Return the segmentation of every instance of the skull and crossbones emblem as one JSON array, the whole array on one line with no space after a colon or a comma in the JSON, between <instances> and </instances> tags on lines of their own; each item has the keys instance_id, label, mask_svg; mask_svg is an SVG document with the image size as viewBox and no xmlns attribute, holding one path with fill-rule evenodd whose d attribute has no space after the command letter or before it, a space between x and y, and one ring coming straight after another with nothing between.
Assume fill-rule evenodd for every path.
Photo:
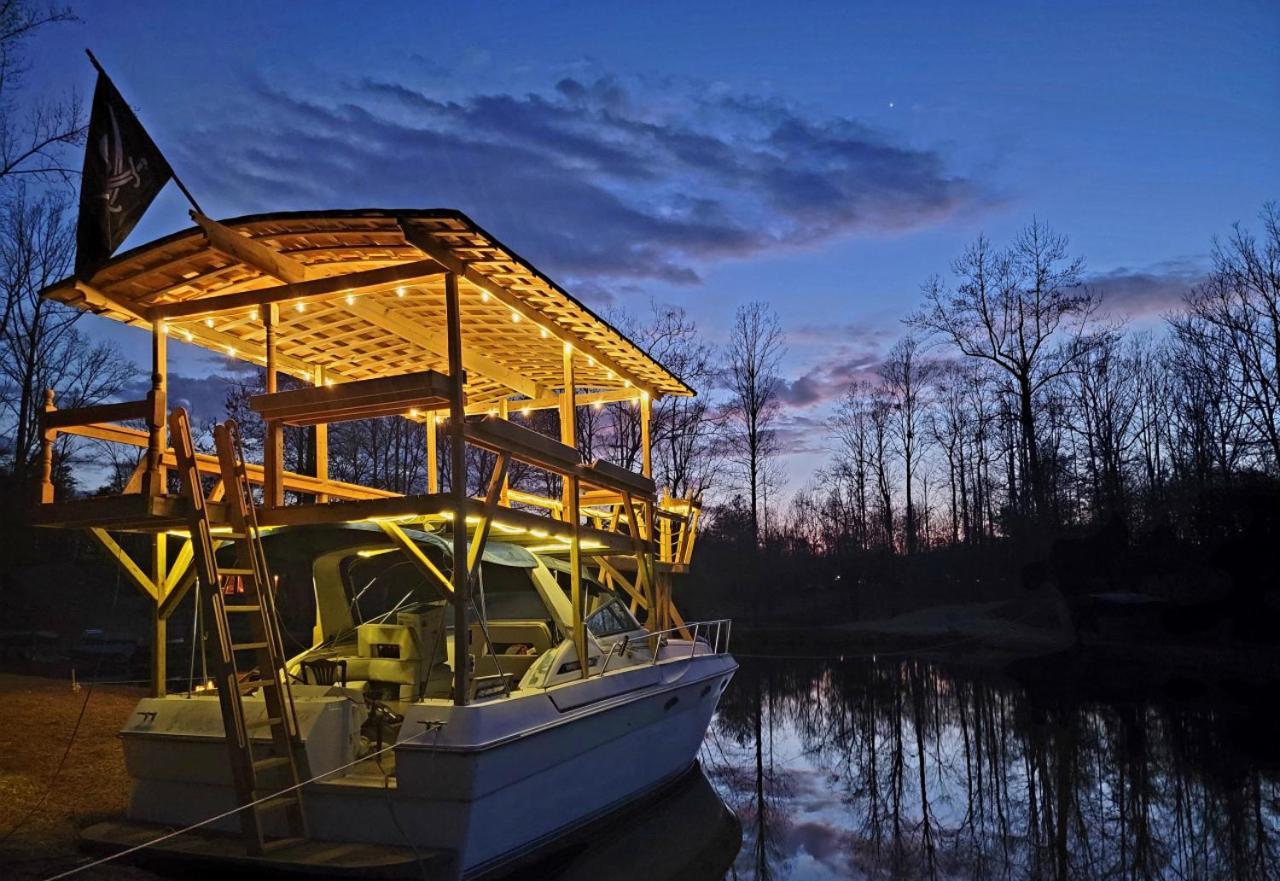
<instances>
[{"instance_id":1,"label":"skull and crossbones emblem","mask_svg":"<svg viewBox=\"0 0 1280 881\"><path fill-rule=\"evenodd\" d=\"M145 158L136 161L131 157L126 156L117 119L113 108L107 107L111 128L111 134L102 136L99 141L99 152L107 169L106 188L100 195L107 203L107 210L112 213L121 213L124 209L116 201L120 190L130 185L136 189L141 186L141 173L147 169L147 162Z\"/></svg>"}]
</instances>

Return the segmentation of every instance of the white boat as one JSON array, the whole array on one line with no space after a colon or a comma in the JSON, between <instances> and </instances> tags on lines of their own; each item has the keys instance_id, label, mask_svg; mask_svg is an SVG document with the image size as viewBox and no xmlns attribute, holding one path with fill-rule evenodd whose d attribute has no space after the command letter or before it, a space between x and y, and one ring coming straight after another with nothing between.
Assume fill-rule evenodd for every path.
<instances>
[{"instance_id":1,"label":"white boat","mask_svg":"<svg viewBox=\"0 0 1280 881\"><path fill-rule=\"evenodd\" d=\"M166 652L152 652L152 689L123 732L132 790L127 821L89 830L89 841L332 872L447 862L453 874L478 875L660 787L690 766L735 663L728 654L729 622L685 622L673 601L674 579L690 570L701 502L660 490L654 475L654 407L695 393L684 381L460 211L363 209L260 214L221 222L194 213L196 225L120 255L91 273L51 285L44 297L150 331L152 384L142 400L60 409L51 390L41 412L41 482L31 521L49 527L84 529L151 604L152 645L166 645L170 617L194 597L209 670L201 688L170 696ZM168 408L168 349L171 339L265 368L265 391L247 402L262 424L261 462L248 463L234 421L214 427L215 456L197 452L187 411ZM56 451L63 436L90 438L143 450L120 495L65 499L54 485ZM329 428L374 420L405 420L403 436L421 438L423 456L402 461L391 491L385 474L368 485L333 476L366 470L348 448L339 470L330 464ZM612 406L637 443L618 463L579 448L578 411ZM307 474L286 469L286 425L307 432ZM147 535L149 558L138 564L118 535ZM558 439L538 429L552 410Z\"/></svg>"},{"instance_id":2,"label":"white boat","mask_svg":"<svg viewBox=\"0 0 1280 881\"><path fill-rule=\"evenodd\" d=\"M692 766L720 696L738 666L728 652L729 622L687 623L691 639L643 630L620 597L588 578L588 677L582 678L570 633L572 614L568 596L555 577L568 567L511 544L487 543L475 597L484 614L472 623L477 698L462 706L451 700L453 635L445 622L446 602L375 526L284 528L263 538L264 550L293 560L277 592L286 634L306 627L306 587L314 588L314 646L292 658L289 667L305 762L303 802L311 837L320 842L353 842L448 854L453 871L467 877L487 872L667 784ZM143 699L122 734L131 784L128 819L180 828L226 813L208 829L238 830L236 794L226 760L223 719L216 695L198 692ZM447 567L450 542L432 533L404 530L423 551ZM310 563L311 585L299 577L296 545L319 546ZM243 699L249 726L268 712L259 692ZM332 675L333 685L310 684Z\"/></svg>"}]
</instances>

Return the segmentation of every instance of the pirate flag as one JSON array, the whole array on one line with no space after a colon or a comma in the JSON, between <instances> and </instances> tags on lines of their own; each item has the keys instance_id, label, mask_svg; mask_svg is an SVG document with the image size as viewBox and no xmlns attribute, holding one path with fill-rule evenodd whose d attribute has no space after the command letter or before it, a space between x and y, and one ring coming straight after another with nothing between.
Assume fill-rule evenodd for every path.
<instances>
[{"instance_id":1,"label":"pirate flag","mask_svg":"<svg viewBox=\"0 0 1280 881\"><path fill-rule=\"evenodd\" d=\"M94 61L98 76L93 101L82 175L77 236L76 275L86 279L108 260L134 227L154 198L173 175L168 163L101 67Z\"/></svg>"}]
</instances>

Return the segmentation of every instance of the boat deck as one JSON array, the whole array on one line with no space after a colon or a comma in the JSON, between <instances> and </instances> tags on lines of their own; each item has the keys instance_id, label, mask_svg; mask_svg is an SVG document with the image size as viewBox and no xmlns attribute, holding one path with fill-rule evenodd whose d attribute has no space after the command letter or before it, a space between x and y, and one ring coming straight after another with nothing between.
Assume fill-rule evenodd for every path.
<instances>
[{"instance_id":1,"label":"boat deck","mask_svg":"<svg viewBox=\"0 0 1280 881\"><path fill-rule=\"evenodd\" d=\"M455 858L449 851L356 843L313 840L290 840L261 855L249 855L242 836L205 830L194 830L152 845L146 851L153 859L197 860L205 864L219 864L228 868L303 874L309 877L357 877L447 879L456 877ZM170 828L161 825L126 821L107 821L83 830L82 839L86 846L96 851L113 853L144 845L171 832Z\"/></svg>"}]
</instances>

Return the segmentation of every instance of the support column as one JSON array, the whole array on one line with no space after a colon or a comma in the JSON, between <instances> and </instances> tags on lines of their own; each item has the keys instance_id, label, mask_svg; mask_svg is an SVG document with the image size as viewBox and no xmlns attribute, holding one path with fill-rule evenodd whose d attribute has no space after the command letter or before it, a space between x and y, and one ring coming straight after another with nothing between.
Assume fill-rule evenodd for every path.
<instances>
[{"instance_id":1,"label":"support column","mask_svg":"<svg viewBox=\"0 0 1280 881\"><path fill-rule=\"evenodd\" d=\"M463 388L462 345L458 280L455 272L445 274L445 287L448 365L453 384L450 403L450 442L451 492L454 510L453 531L454 669L454 705L464 705L468 702L469 656L469 636L466 611L470 603L470 582L467 570L467 536L465 518L467 497L464 437L465 407Z\"/></svg>"},{"instance_id":2,"label":"support column","mask_svg":"<svg viewBox=\"0 0 1280 881\"><path fill-rule=\"evenodd\" d=\"M574 360L574 347L566 341L563 345L563 389L559 401L560 443L576 449L576 376ZM570 517L570 482L564 478L562 493L563 511L566 518ZM576 501L572 507L577 510Z\"/></svg>"},{"instance_id":3,"label":"support column","mask_svg":"<svg viewBox=\"0 0 1280 881\"><path fill-rule=\"evenodd\" d=\"M571 527L571 540L569 552L570 579L571 583L572 627L575 650L580 667L581 678L587 678L589 671L585 624L586 603L581 578L581 557L579 495L579 479L575 476L570 476L565 479L567 489L566 498L566 513Z\"/></svg>"},{"instance_id":4,"label":"support column","mask_svg":"<svg viewBox=\"0 0 1280 881\"><path fill-rule=\"evenodd\" d=\"M148 416L148 444L142 490L144 495L157 496L166 494L167 472L163 464L163 455L167 445L167 328L161 320L152 323L152 374L148 400L151 406Z\"/></svg>"},{"instance_id":5,"label":"support column","mask_svg":"<svg viewBox=\"0 0 1280 881\"><path fill-rule=\"evenodd\" d=\"M639 395L640 415L640 433L642 461L642 475L652 478L652 454L651 437L652 403L650 395L647 391L640 391Z\"/></svg>"},{"instance_id":6,"label":"support column","mask_svg":"<svg viewBox=\"0 0 1280 881\"><path fill-rule=\"evenodd\" d=\"M434 411L427 414L425 425L426 443L426 485L428 494L435 494L439 492L438 437L439 425L438 416Z\"/></svg>"},{"instance_id":7,"label":"support column","mask_svg":"<svg viewBox=\"0 0 1280 881\"><path fill-rule=\"evenodd\" d=\"M163 531L152 537L151 572L151 579L155 589L155 600L152 611L151 696L156 697L164 697L167 690L167 619L160 613L166 595L165 588L167 577L167 553L166 536Z\"/></svg>"},{"instance_id":8,"label":"support column","mask_svg":"<svg viewBox=\"0 0 1280 881\"><path fill-rule=\"evenodd\" d=\"M319 480L327 481L329 476L328 427L326 423L319 423L314 426L314 449L315 475ZM325 368L321 366L315 366L313 374L313 383L316 388L322 388L325 383ZM317 493L314 501L324 503L329 501L328 493Z\"/></svg>"},{"instance_id":9,"label":"support column","mask_svg":"<svg viewBox=\"0 0 1280 881\"><path fill-rule=\"evenodd\" d=\"M275 420L268 420L266 426L264 449L264 507L280 507L284 505L283 469L283 425ZM264 306L261 313L265 332L266 378L266 394L278 392L277 332L279 321L279 306L273 303Z\"/></svg>"},{"instance_id":10,"label":"support column","mask_svg":"<svg viewBox=\"0 0 1280 881\"><path fill-rule=\"evenodd\" d=\"M501 485L499 499L499 505L505 507L509 507L509 483L508 472L504 470ZM509 403L508 399L504 398L499 402L499 418L505 421L509 419Z\"/></svg>"}]
</instances>

